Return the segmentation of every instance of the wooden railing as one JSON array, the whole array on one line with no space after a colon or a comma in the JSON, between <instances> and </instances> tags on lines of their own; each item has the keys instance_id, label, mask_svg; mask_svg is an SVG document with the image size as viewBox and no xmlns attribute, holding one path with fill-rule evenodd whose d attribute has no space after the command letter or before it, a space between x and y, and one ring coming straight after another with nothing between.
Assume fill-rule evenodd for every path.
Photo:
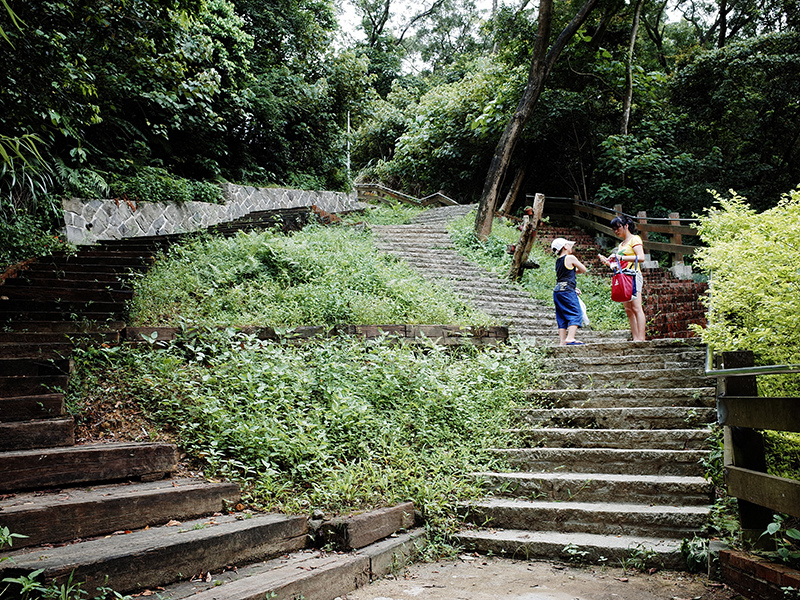
<instances>
[{"instance_id":1,"label":"wooden railing","mask_svg":"<svg viewBox=\"0 0 800 600\"><path fill-rule=\"evenodd\" d=\"M780 397L759 397L756 382L756 376L787 373L800 373L800 365L785 365L754 367L753 352L746 351L721 353L721 368L713 369L713 353L709 351L705 374L718 379L717 411L718 421L724 428L724 470L728 494L738 499L742 529L759 536L772 521L774 512L800 517L800 481L769 475L767 471L762 430L800 432L800 398Z\"/></svg>"},{"instance_id":2,"label":"wooden railing","mask_svg":"<svg viewBox=\"0 0 800 600\"><path fill-rule=\"evenodd\" d=\"M359 200L367 202L400 202L417 206L439 206L456 205L459 203L440 192L435 193L420 199L401 192L396 191L379 184L371 183L354 185Z\"/></svg>"},{"instance_id":3,"label":"wooden railing","mask_svg":"<svg viewBox=\"0 0 800 600\"><path fill-rule=\"evenodd\" d=\"M683 243L683 236L697 236L697 219L681 217L678 213L670 213L667 218L648 217L645 211L638 212L635 216L624 213L620 204L610 209L590 202L576 199L562 198L553 199L547 198L545 206L545 214L554 214L570 218L577 225L613 237L614 233L609 224L614 217L625 215L634 220L648 251L655 250L671 254L673 265L682 264L685 256L692 254L700 247ZM657 241L649 237L650 233L664 234L670 242Z\"/></svg>"}]
</instances>

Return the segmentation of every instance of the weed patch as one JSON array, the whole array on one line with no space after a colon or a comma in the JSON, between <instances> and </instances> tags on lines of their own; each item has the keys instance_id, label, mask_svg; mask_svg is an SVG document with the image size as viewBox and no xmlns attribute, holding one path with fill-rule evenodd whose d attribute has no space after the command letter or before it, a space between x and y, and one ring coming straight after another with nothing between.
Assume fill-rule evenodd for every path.
<instances>
[{"instance_id":1,"label":"weed patch","mask_svg":"<svg viewBox=\"0 0 800 600\"><path fill-rule=\"evenodd\" d=\"M388 505L412 499L442 539L454 525L455 503L483 494L471 472L497 469L499 462L488 449L510 444L508 429L514 405L525 400L524 389L533 385L541 364L540 350L518 344L492 348L417 346L397 343L389 338L366 341L348 337L317 339L301 345L263 341L229 330L197 331L164 347L146 344L115 349L90 349L76 355L76 367L69 395L70 403L77 403L90 390L98 387L121 402L133 401L158 425L176 433L179 445L203 470L205 476L229 478L241 483L248 503L260 509L305 513L318 509L333 512Z\"/></svg>"}]
</instances>

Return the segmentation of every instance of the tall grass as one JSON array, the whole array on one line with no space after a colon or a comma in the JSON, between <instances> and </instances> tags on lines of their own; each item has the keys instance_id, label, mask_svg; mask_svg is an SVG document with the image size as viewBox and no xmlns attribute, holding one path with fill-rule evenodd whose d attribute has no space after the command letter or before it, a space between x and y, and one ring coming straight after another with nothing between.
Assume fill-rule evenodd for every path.
<instances>
[{"instance_id":1,"label":"tall grass","mask_svg":"<svg viewBox=\"0 0 800 600\"><path fill-rule=\"evenodd\" d=\"M487 325L493 323L489 317L465 304L454 295L431 284L394 257L377 251L367 230L362 228L309 226L291 236L273 232L240 234L232 238L201 236L183 245L174 247L142 278L135 283L135 296L130 307L130 322L137 325L177 325L188 319L197 324L218 326L241 325L276 326L417 323Z\"/></svg>"}]
</instances>

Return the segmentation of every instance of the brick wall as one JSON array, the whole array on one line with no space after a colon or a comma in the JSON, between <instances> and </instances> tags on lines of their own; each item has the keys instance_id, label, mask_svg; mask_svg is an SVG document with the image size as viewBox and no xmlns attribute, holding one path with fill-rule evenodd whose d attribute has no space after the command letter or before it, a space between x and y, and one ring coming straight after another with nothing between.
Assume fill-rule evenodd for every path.
<instances>
[{"instance_id":1,"label":"brick wall","mask_svg":"<svg viewBox=\"0 0 800 600\"><path fill-rule=\"evenodd\" d=\"M791 593L785 594L784 588L792 588L800 594L800 571L795 570L776 563L772 563L760 557L732 550L722 550L719 555L721 580L737 592L752 600L783 600L800 597Z\"/></svg>"}]
</instances>

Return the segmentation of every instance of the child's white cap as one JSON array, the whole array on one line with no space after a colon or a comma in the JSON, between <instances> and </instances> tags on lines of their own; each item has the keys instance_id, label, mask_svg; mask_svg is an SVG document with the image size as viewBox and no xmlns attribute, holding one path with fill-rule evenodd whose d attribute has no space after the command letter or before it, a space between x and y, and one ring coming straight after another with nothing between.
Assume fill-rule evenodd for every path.
<instances>
[{"instance_id":1,"label":"child's white cap","mask_svg":"<svg viewBox=\"0 0 800 600\"><path fill-rule=\"evenodd\" d=\"M575 241L570 241L564 238L555 238L551 243L551 248L554 252L558 253L566 246L570 246L570 247L575 245Z\"/></svg>"}]
</instances>

